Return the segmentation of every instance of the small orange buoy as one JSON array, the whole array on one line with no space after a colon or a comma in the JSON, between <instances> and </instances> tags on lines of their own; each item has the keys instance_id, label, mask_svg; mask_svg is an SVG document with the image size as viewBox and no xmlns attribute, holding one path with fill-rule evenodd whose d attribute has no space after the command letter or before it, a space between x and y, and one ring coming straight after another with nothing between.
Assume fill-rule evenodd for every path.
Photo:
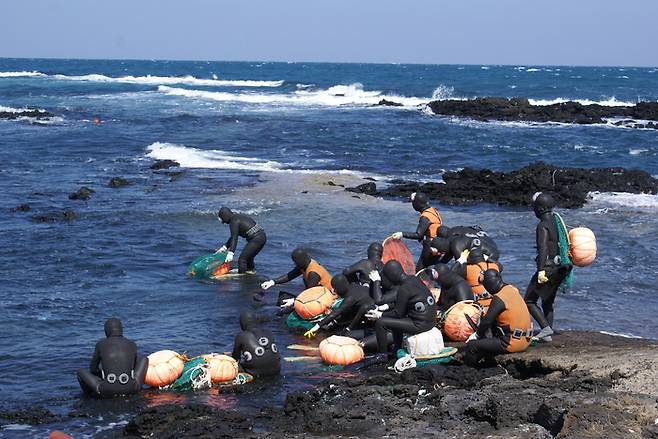
<instances>
[{"instance_id":1,"label":"small orange buoy","mask_svg":"<svg viewBox=\"0 0 658 439\"><path fill-rule=\"evenodd\" d=\"M452 341L465 341L475 332L475 328L479 323L482 313L481 308L476 305L471 301L463 301L455 304L447 311L443 324L442 332Z\"/></svg>"},{"instance_id":2,"label":"small orange buoy","mask_svg":"<svg viewBox=\"0 0 658 439\"><path fill-rule=\"evenodd\" d=\"M326 312L332 305L336 297L331 291L321 286L317 286L308 289L299 294L295 300L294 305L295 310L302 319L312 319Z\"/></svg>"},{"instance_id":3,"label":"small orange buoy","mask_svg":"<svg viewBox=\"0 0 658 439\"><path fill-rule=\"evenodd\" d=\"M362 347L357 340L348 337L333 335L322 341L319 346L320 355L323 361L330 365L341 365L343 366L352 364L362 360L364 357L364 352Z\"/></svg>"},{"instance_id":4,"label":"small orange buoy","mask_svg":"<svg viewBox=\"0 0 658 439\"><path fill-rule=\"evenodd\" d=\"M58 430L54 430L49 434L48 439L73 439L73 437L63 432Z\"/></svg>"},{"instance_id":5,"label":"small orange buoy","mask_svg":"<svg viewBox=\"0 0 658 439\"><path fill-rule=\"evenodd\" d=\"M238 373L238 364L236 360L229 356L215 353L204 355L202 357L210 366L211 379L213 383L221 383L234 380Z\"/></svg>"},{"instance_id":6,"label":"small orange buoy","mask_svg":"<svg viewBox=\"0 0 658 439\"><path fill-rule=\"evenodd\" d=\"M231 267L230 263L225 262L213 270L211 278L212 277L221 276L225 275L229 273Z\"/></svg>"},{"instance_id":7,"label":"small orange buoy","mask_svg":"<svg viewBox=\"0 0 658 439\"><path fill-rule=\"evenodd\" d=\"M96 125L100 125L102 124L102 120L98 117L94 117L93 119L93 123Z\"/></svg>"},{"instance_id":8,"label":"small orange buoy","mask_svg":"<svg viewBox=\"0 0 658 439\"><path fill-rule=\"evenodd\" d=\"M161 387L166 386L174 382L182 373L184 366L184 359L177 353L170 350L164 350L153 353L148 356L149 363L144 383L152 387Z\"/></svg>"},{"instance_id":9,"label":"small orange buoy","mask_svg":"<svg viewBox=\"0 0 658 439\"><path fill-rule=\"evenodd\" d=\"M585 227L578 227L569 231L570 251L573 264L580 267L585 267L592 264L596 257L597 247L595 235L591 230Z\"/></svg>"}]
</instances>

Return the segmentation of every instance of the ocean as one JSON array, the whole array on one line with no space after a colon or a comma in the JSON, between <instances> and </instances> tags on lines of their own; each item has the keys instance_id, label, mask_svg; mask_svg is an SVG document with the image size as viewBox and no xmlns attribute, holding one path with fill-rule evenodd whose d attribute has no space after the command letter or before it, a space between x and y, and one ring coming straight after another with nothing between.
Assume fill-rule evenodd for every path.
<instances>
[{"instance_id":1,"label":"ocean","mask_svg":"<svg viewBox=\"0 0 658 439\"><path fill-rule=\"evenodd\" d=\"M473 167L507 171L541 160L554 165L588 167L624 166L658 174L658 131L601 125L490 123L432 115L424 105L434 99L466 99L485 96L527 97L536 105L571 100L617 106L658 100L658 68L442 65L0 59L0 112L39 108L54 114L53 118L0 120L0 218L3 232L0 236L0 366L1 412L42 406L57 416L38 426L15 423L0 428L0 437L39 437L56 427L78 437L114 434L139 410L157 404L196 401L221 407L253 410L282 403L286 392L309 386L334 373L315 362L284 363L280 379L256 382L233 393L206 391L178 394L150 390L134 397L101 402L82 397L74 372L88 366L95 342L103 336L103 322L112 315L122 318L126 336L136 341L142 355L166 348L193 355L231 350L241 309L256 307L287 357L297 354L284 347L302 340L275 315L277 290L301 291L300 281L270 290L261 304L251 300L262 281L291 269L290 251L299 245L334 273L364 256L367 245L397 231L414 230L418 217L407 201L357 197L328 182L352 186L373 178L382 184L393 178L440 181L442 171ZM577 270L573 290L556 299L556 328L610 332L624 336L656 338L658 297L654 289L658 267L658 196L594 192L583 209L560 210L569 226L584 225L596 231L599 257L592 267ZM524 290L534 270L534 216L531 209L481 205L454 207L435 204L447 225L481 225L498 241L506 280ZM207 284L186 278L186 267L193 259L222 245L228 237L228 228L217 221L216 212L222 204L254 216L267 232L269 242L256 261L259 276ZM78 217L72 221L34 222L31 217L65 210L72 209ZM155 160L178 160L180 175L149 169ZM96 191L88 202L67 198L83 185ZM128 179L129 186L109 189L108 182L113 176ZM383 98L403 105L396 107L374 106ZM9 212L21 203L30 203L30 212ZM418 255L419 246L410 240L411 250Z\"/></svg>"}]
</instances>

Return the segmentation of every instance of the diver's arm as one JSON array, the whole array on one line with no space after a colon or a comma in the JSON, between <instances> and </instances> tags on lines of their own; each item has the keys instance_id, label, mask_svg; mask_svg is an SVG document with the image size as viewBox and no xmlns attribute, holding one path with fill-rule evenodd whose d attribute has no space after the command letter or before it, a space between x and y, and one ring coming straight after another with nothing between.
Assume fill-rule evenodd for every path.
<instances>
[{"instance_id":1,"label":"diver's arm","mask_svg":"<svg viewBox=\"0 0 658 439\"><path fill-rule=\"evenodd\" d=\"M426 217L421 217L418 224L417 228L415 232L403 232L403 237L409 239L415 239L420 241L423 240L427 232L430 222Z\"/></svg>"},{"instance_id":2,"label":"diver's arm","mask_svg":"<svg viewBox=\"0 0 658 439\"><path fill-rule=\"evenodd\" d=\"M537 271L545 270L543 269L548 259L549 251L549 246L548 242L549 236L548 230L540 224L537 228L536 233L536 241L538 254L537 263Z\"/></svg>"},{"instance_id":3,"label":"diver's arm","mask_svg":"<svg viewBox=\"0 0 658 439\"><path fill-rule=\"evenodd\" d=\"M349 277L354 275L358 273L362 273L366 274L369 273L368 267L364 266L366 265L364 260L355 263L348 267L343 270L342 274L349 278Z\"/></svg>"},{"instance_id":4,"label":"diver's arm","mask_svg":"<svg viewBox=\"0 0 658 439\"><path fill-rule=\"evenodd\" d=\"M243 343L242 338L243 340L243 334L241 331L235 338L234 347L231 355L235 360L239 361L240 359L242 348Z\"/></svg>"},{"instance_id":5,"label":"diver's arm","mask_svg":"<svg viewBox=\"0 0 658 439\"><path fill-rule=\"evenodd\" d=\"M100 352L99 348L97 343L90 363L90 368L89 368L91 373L98 376L101 376L101 371L99 366L101 362L100 353Z\"/></svg>"},{"instance_id":6,"label":"diver's arm","mask_svg":"<svg viewBox=\"0 0 658 439\"><path fill-rule=\"evenodd\" d=\"M455 263L451 268L451 272L455 273L456 274L465 279L466 279L467 269L467 263L465 263L455 262Z\"/></svg>"},{"instance_id":7,"label":"diver's arm","mask_svg":"<svg viewBox=\"0 0 658 439\"><path fill-rule=\"evenodd\" d=\"M302 275L302 273L300 269L296 267L295 268L286 274L276 279L274 279L275 284L279 284L286 283Z\"/></svg>"},{"instance_id":8,"label":"diver's arm","mask_svg":"<svg viewBox=\"0 0 658 439\"><path fill-rule=\"evenodd\" d=\"M229 252L235 252L237 245L239 235L240 219L235 219L230 222L230 231L231 235L227 243L227 247Z\"/></svg>"},{"instance_id":9,"label":"diver's arm","mask_svg":"<svg viewBox=\"0 0 658 439\"><path fill-rule=\"evenodd\" d=\"M344 298L342 302L338 308L333 310L330 314L317 323L321 327L330 327L334 325L339 317L353 306L354 301L349 295Z\"/></svg>"},{"instance_id":10,"label":"diver's arm","mask_svg":"<svg viewBox=\"0 0 658 439\"><path fill-rule=\"evenodd\" d=\"M483 338L485 335L488 329L492 328L497 320L498 316L505 310L505 305L503 301L494 295L486 314L481 319L477 329L477 334L479 338Z\"/></svg>"},{"instance_id":11,"label":"diver's arm","mask_svg":"<svg viewBox=\"0 0 658 439\"><path fill-rule=\"evenodd\" d=\"M384 316L391 317L402 318L406 316L407 312L409 299L409 295L405 289L399 289L396 300L395 305L392 310L384 312Z\"/></svg>"},{"instance_id":12,"label":"diver's arm","mask_svg":"<svg viewBox=\"0 0 658 439\"><path fill-rule=\"evenodd\" d=\"M319 284L321 280L321 276L315 272L310 272L307 277L305 281L305 284L307 288L311 288L319 285Z\"/></svg>"}]
</instances>

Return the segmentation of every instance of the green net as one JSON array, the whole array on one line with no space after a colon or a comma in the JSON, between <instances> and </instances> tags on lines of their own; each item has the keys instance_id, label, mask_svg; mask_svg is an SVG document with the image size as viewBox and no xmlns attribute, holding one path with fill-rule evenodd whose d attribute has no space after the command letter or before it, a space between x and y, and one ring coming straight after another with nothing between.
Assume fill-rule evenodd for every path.
<instances>
[{"instance_id":1,"label":"green net","mask_svg":"<svg viewBox=\"0 0 658 439\"><path fill-rule=\"evenodd\" d=\"M443 356L443 357L423 359L416 359L416 367L423 367L428 365L437 364L444 364L448 363L453 360L453 355ZM397 350L396 355L398 359L405 357L409 353L403 348ZM454 349L447 347L440 352L448 352Z\"/></svg>"},{"instance_id":2,"label":"green net","mask_svg":"<svg viewBox=\"0 0 658 439\"><path fill-rule=\"evenodd\" d=\"M198 379L201 374L209 372L206 369L206 363L204 359L199 357L185 362L182 374L178 379L171 384L168 388L174 390L188 390L192 389L194 380Z\"/></svg>"},{"instance_id":3,"label":"green net","mask_svg":"<svg viewBox=\"0 0 658 439\"><path fill-rule=\"evenodd\" d=\"M303 319L293 310L288 316L286 322L287 326L293 328L301 328L305 330L311 329L314 325L325 317L328 313L323 314L315 318L309 320ZM332 305L331 310L337 309L339 307L343 300L342 298L337 298Z\"/></svg>"},{"instance_id":4,"label":"green net","mask_svg":"<svg viewBox=\"0 0 658 439\"><path fill-rule=\"evenodd\" d=\"M216 270L217 270L225 263L226 255L225 253L214 253L212 254L204 255L194 260L190 265L188 269L188 274L197 279L211 279Z\"/></svg>"},{"instance_id":5,"label":"green net","mask_svg":"<svg viewBox=\"0 0 658 439\"><path fill-rule=\"evenodd\" d=\"M572 263L569 253L569 241L567 228L562 218L558 213L554 213L554 220L555 220L558 237L558 245L560 254L561 264L564 265ZM572 288L574 271L572 269L562 282L559 288L563 293Z\"/></svg>"}]
</instances>

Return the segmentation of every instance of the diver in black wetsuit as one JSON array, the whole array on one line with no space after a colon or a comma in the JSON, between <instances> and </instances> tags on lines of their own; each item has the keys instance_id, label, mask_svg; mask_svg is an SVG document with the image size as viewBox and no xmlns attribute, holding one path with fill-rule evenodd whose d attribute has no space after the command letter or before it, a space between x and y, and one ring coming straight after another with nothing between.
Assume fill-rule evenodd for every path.
<instances>
[{"instance_id":1,"label":"diver in black wetsuit","mask_svg":"<svg viewBox=\"0 0 658 439\"><path fill-rule=\"evenodd\" d=\"M404 272L401 265L393 260L384 265L383 275L393 284L399 287L396 301L394 307L390 311L386 305L370 311L366 314L367 318L376 320L375 327L378 351L380 353L386 353L388 349L388 342L387 335L390 330L393 334L395 352L401 346L404 334L414 335L430 330L436 323L437 308L434 297L427 287L416 276L407 276Z\"/></svg>"},{"instance_id":2,"label":"diver in black wetsuit","mask_svg":"<svg viewBox=\"0 0 658 439\"><path fill-rule=\"evenodd\" d=\"M255 274L255 266L254 259L258 253L262 250L266 243L267 239L263 228L250 217L244 214L238 214L234 213L227 207L222 207L218 213L218 217L222 223L229 224L231 235L225 245L220 248L217 252L222 253L226 252L226 262L232 262L239 237L245 238L247 243L240 255L238 259L238 273L245 274Z\"/></svg>"},{"instance_id":3,"label":"diver in black wetsuit","mask_svg":"<svg viewBox=\"0 0 658 439\"><path fill-rule=\"evenodd\" d=\"M327 316L320 321L304 334L307 337L313 337L319 329L327 330L339 324L339 319L344 321L350 319L352 319L346 328L346 332L353 330L359 325L368 311L377 307L370 295L368 287L354 283L351 284L345 275L340 274L333 277L331 282L334 290L343 300L341 304Z\"/></svg>"},{"instance_id":4,"label":"diver in black wetsuit","mask_svg":"<svg viewBox=\"0 0 658 439\"><path fill-rule=\"evenodd\" d=\"M297 248L290 254L295 266L290 272L276 279L267 280L261 284L261 288L266 290L277 284L286 283L300 276L303 277L305 288L311 288L317 286L322 286L331 291L331 275L323 266L309 256L307 252L301 248ZM286 307L292 303L286 302Z\"/></svg>"},{"instance_id":5,"label":"diver in black wetsuit","mask_svg":"<svg viewBox=\"0 0 658 439\"><path fill-rule=\"evenodd\" d=\"M148 358L141 358L137 356L137 347L135 343L123 336L122 322L116 318L111 318L106 321L104 326L106 338L97 342L89 370L80 369L77 374L80 385L84 392L103 397L108 397L133 393L141 390L148 367Z\"/></svg>"},{"instance_id":6,"label":"diver in black wetsuit","mask_svg":"<svg viewBox=\"0 0 658 439\"><path fill-rule=\"evenodd\" d=\"M470 300L474 300L474 296L471 288L466 280L456 272L452 271L446 264L436 264L432 273L433 277L439 284L441 288L441 292L437 306L440 311L446 311L455 304L461 301Z\"/></svg>"},{"instance_id":7,"label":"diver in black wetsuit","mask_svg":"<svg viewBox=\"0 0 658 439\"><path fill-rule=\"evenodd\" d=\"M257 328L257 316L251 311L247 310L240 313L240 324L242 331L236 336L232 353L232 357L237 360L244 371L258 377L278 375L280 372L280 356L271 331Z\"/></svg>"},{"instance_id":8,"label":"diver in black wetsuit","mask_svg":"<svg viewBox=\"0 0 658 439\"><path fill-rule=\"evenodd\" d=\"M497 261L500 256L497 246L492 238L483 230L473 227L458 226L450 229L441 229L438 236L430 242L430 252L434 255L440 255L440 263L446 263L453 259L457 259L464 251L479 248L486 257L486 259Z\"/></svg>"},{"instance_id":9,"label":"diver in black wetsuit","mask_svg":"<svg viewBox=\"0 0 658 439\"><path fill-rule=\"evenodd\" d=\"M367 259L363 259L343 270L343 274L347 277L350 282L370 283L369 274L375 270L381 274L383 267L382 259L383 251L383 247L381 243L377 242L373 242L368 246L367 255Z\"/></svg>"},{"instance_id":10,"label":"diver in black wetsuit","mask_svg":"<svg viewBox=\"0 0 658 439\"><path fill-rule=\"evenodd\" d=\"M441 227L442 221L440 214L436 209L430 206L428 197L424 193L418 192L411 194L412 205L415 210L420 213L419 222L415 232L397 232L391 235L392 238L397 239L405 238L408 239L414 239L422 242L423 246L419 259L416 266L416 271L419 271L432 264L436 255L431 252L430 240L434 239L437 235L437 231Z\"/></svg>"},{"instance_id":11,"label":"diver in black wetsuit","mask_svg":"<svg viewBox=\"0 0 658 439\"><path fill-rule=\"evenodd\" d=\"M554 312L553 305L558 289L563 281L569 274L574 266L570 264L563 264L560 258L559 239L555 220L552 210L554 206L553 198L548 194L539 192L533 198L533 208L535 215L540 221L536 229L536 239L537 255L536 260L537 270L531 279L525 294L525 299L530 313L540 326L541 330L536 338L545 341L552 341ZM542 304L541 310L536 302L541 298Z\"/></svg>"}]
</instances>

